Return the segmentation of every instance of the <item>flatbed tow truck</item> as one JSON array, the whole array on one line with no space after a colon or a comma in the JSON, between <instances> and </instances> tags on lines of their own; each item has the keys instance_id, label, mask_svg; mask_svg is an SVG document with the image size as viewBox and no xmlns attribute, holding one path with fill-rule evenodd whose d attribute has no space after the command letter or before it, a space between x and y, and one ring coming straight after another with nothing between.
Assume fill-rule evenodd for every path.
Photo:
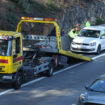
<instances>
[{"instance_id":1,"label":"flatbed tow truck","mask_svg":"<svg viewBox=\"0 0 105 105\"><path fill-rule=\"evenodd\" d=\"M18 23L16 32L8 31L0 31L0 82L12 83L13 88L18 89L20 88L23 81L31 78L32 80L34 77L34 76L40 73L42 73L47 76L52 76L53 74L54 68L57 67L58 61L60 62L62 56L65 56L67 61L71 58L79 59L82 60L86 61L90 61L93 60L89 57L79 54L73 53L69 50L70 48L69 41L67 37L68 36L61 36L60 33L60 29L55 19L43 18L38 18L22 17L22 18L19 23ZM30 23L44 24L43 26L45 27L47 23L48 29L52 24L55 30L55 36L51 35L52 34L43 35L33 34L35 35L30 34L26 34L22 29L24 29L24 23L28 29L27 24ZM45 33L47 31L46 29ZM63 57L63 59L62 62L64 59Z\"/></svg>"}]
</instances>

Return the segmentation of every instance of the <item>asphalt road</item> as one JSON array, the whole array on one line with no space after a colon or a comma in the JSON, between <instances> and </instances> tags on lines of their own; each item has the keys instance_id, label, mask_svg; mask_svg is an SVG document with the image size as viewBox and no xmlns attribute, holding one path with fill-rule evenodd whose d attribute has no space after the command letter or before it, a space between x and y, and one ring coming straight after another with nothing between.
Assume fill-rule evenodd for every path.
<instances>
[{"instance_id":1,"label":"asphalt road","mask_svg":"<svg viewBox=\"0 0 105 105\"><path fill-rule=\"evenodd\" d=\"M72 105L77 103L78 98L79 94L85 89L83 87L87 84L91 83L96 77L100 75L105 73L105 56L91 62L85 63L76 67L63 72L53 76L50 78L46 78L42 80L28 86L24 87L17 91L12 91L4 95L0 96L0 105Z\"/></svg>"}]
</instances>

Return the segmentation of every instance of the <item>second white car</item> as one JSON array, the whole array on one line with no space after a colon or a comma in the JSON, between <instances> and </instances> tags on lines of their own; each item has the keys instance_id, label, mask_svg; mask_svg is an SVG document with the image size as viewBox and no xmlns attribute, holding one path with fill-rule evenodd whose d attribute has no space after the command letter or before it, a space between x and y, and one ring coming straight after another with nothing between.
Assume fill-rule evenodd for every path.
<instances>
[{"instance_id":1,"label":"second white car","mask_svg":"<svg viewBox=\"0 0 105 105\"><path fill-rule=\"evenodd\" d=\"M79 35L76 35L78 36L74 39L73 40L71 44L71 51L76 52L91 53L95 53L100 54L101 51L105 49L105 27L103 26L89 26L91 27L86 27L82 29L79 33Z\"/></svg>"}]
</instances>

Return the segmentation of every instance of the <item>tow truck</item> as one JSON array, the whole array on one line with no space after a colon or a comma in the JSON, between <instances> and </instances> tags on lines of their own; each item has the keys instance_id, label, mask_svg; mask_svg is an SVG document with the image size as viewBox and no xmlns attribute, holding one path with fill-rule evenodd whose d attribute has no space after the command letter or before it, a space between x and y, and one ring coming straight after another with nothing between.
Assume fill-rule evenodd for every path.
<instances>
[{"instance_id":1,"label":"tow truck","mask_svg":"<svg viewBox=\"0 0 105 105\"><path fill-rule=\"evenodd\" d=\"M91 58L78 54L71 52L70 49L69 41L67 37L68 36L61 36L60 33L60 29L56 21L56 19L44 18L36 18L26 17L22 17L19 23L18 23L16 32L10 31L0 31L0 82L2 82L11 83L14 89L19 89L24 81L31 78L32 80L37 74L42 73L47 76L52 76L55 68L55 66L56 68L59 60L60 61L63 55L63 60L61 61L64 61L64 57L68 58L66 60L73 58L87 61L91 61ZM49 32L49 30L47 30L46 29L44 34L48 31L47 35L29 34L26 34L24 31L24 27L27 31L30 26L31 25L27 26L28 22L29 23L32 23L43 24L43 25L45 28L46 24L50 24L46 26L49 28L50 26L52 27ZM49 33L53 27L54 31L55 31L55 36L50 34ZM24 26L23 27L24 23L26 26ZM40 28L38 27L37 27L38 29Z\"/></svg>"}]
</instances>

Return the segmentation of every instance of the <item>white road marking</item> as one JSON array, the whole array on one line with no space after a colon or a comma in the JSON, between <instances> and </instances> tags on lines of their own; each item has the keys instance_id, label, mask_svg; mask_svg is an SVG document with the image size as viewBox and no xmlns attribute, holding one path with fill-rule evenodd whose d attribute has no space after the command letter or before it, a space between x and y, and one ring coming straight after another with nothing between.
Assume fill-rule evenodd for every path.
<instances>
[{"instance_id":1,"label":"white road marking","mask_svg":"<svg viewBox=\"0 0 105 105\"><path fill-rule=\"evenodd\" d=\"M54 72L54 76L55 75L64 71L66 71L73 68L78 66L84 63L83 61L82 63L78 63L74 65L68 67L60 70L61 71Z\"/></svg>"},{"instance_id":2,"label":"white road marking","mask_svg":"<svg viewBox=\"0 0 105 105\"><path fill-rule=\"evenodd\" d=\"M103 56L105 56L105 52L104 54L98 55L92 58L92 60L98 59L99 58Z\"/></svg>"},{"instance_id":3,"label":"white road marking","mask_svg":"<svg viewBox=\"0 0 105 105\"><path fill-rule=\"evenodd\" d=\"M14 90L15 89L8 89L8 90L1 92L0 91L0 96L5 94Z\"/></svg>"},{"instance_id":4,"label":"white road marking","mask_svg":"<svg viewBox=\"0 0 105 105\"><path fill-rule=\"evenodd\" d=\"M40 77L40 78L33 80L23 84L21 87L24 87L31 84L35 83L44 79L48 77ZM54 75L55 75L62 72L66 71L70 69L78 66L84 63L82 62L83 63L79 63L66 68L65 69L61 69L61 70L54 73ZM12 91L14 91L14 89L8 89L8 90L1 92L0 91L0 96Z\"/></svg>"},{"instance_id":5,"label":"white road marking","mask_svg":"<svg viewBox=\"0 0 105 105\"><path fill-rule=\"evenodd\" d=\"M60 71L55 72L54 75L56 75L57 74L68 70L78 66L84 63L84 62L80 63L79 63L68 67L60 70ZM33 80L22 85L21 87L25 87L26 86L34 83L44 79L48 77L40 77L40 78ZM8 90L1 92L0 91L0 96L12 91L14 91L14 89L8 89ZM101 55L96 56L91 59L94 60L100 57L105 56L105 54L101 54ZM72 105L73 105L73 104L72 103ZM74 103L74 105L75 105L75 104Z\"/></svg>"}]
</instances>

